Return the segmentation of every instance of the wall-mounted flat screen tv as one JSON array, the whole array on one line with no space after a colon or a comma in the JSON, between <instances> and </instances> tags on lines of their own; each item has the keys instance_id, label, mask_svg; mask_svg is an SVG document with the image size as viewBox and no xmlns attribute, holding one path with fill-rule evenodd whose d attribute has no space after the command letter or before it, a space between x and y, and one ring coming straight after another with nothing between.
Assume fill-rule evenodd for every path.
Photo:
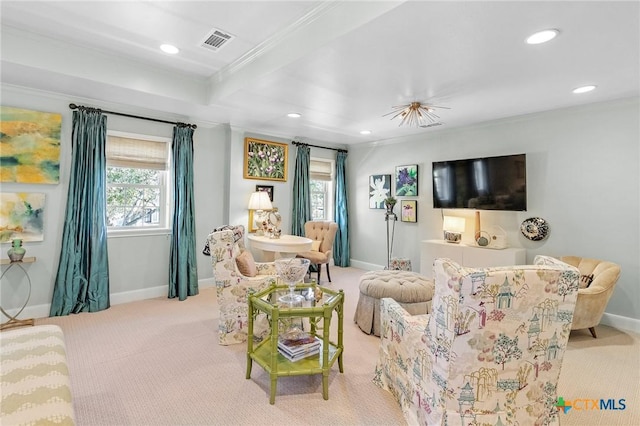
<instances>
[{"instance_id":1,"label":"wall-mounted flat screen tv","mask_svg":"<svg viewBox=\"0 0 640 426\"><path fill-rule=\"evenodd\" d=\"M486 210L525 211L527 207L526 162L526 154L513 155L434 162L432 170L434 208L462 208Z\"/></svg>"}]
</instances>

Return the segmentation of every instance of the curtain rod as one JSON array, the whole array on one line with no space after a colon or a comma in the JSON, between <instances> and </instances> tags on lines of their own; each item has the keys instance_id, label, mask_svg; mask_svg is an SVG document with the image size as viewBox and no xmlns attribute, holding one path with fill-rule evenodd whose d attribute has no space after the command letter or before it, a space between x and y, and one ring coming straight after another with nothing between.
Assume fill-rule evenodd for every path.
<instances>
[{"instance_id":1,"label":"curtain rod","mask_svg":"<svg viewBox=\"0 0 640 426\"><path fill-rule=\"evenodd\" d=\"M174 122L158 119L141 116L129 114L110 111L104 110L97 108L93 108L89 107L81 106L72 103L68 105L71 110L78 109L82 109L95 110L99 111L103 113L115 115L146 120L163 123L172 124L179 126L190 127L196 130L197 125L188 123Z\"/></svg>"},{"instance_id":2,"label":"curtain rod","mask_svg":"<svg viewBox=\"0 0 640 426\"><path fill-rule=\"evenodd\" d=\"M292 141L292 144L295 145L303 145L318 148L332 150L340 152L348 153L348 150L335 148L321 146L310 144L304 143L302 142Z\"/></svg>"}]
</instances>

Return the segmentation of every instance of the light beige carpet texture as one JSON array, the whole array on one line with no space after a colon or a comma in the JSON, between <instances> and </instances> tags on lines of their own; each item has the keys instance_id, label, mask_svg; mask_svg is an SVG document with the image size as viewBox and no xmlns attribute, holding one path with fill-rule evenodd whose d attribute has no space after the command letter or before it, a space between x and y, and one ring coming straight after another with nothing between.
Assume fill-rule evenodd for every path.
<instances>
[{"instance_id":1,"label":"light beige carpet texture","mask_svg":"<svg viewBox=\"0 0 640 426\"><path fill-rule=\"evenodd\" d=\"M358 279L365 271L359 269L332 267L333 284L323 280L322 285L345 289L344 358L344 374L339 373L336 363L329 377L329 400L323 401L321 375L279 378L275 405L269 405L269 376L254 362L251 380L245 379L246 345L219 346L217 342L217 307L214 288L203 288L198 295L181 302L176 299L160 298L118 305L97 313L84 313L62 317L38 319L35 324L58 324L65 334L76 416L78 425L405 425L401 411L391 395L375 386L372 381L379 339L362 333L353 320L358 294ZM568 400L625 399L626 410L572 410L560 415L561 425L640 425L640 335L600 325L597 339L593 339L587 330L572 332L562 370L558 394Z\"/></svg>"}]
</instances>

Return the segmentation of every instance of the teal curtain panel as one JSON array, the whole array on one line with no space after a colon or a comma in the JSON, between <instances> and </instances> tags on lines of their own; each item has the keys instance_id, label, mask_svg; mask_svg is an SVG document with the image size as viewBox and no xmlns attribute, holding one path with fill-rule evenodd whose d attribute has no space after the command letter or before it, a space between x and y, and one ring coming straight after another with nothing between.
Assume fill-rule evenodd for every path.
<instances>
[{"instance_id":1,"label":"teal curtain panel","mask_svg":"<svg viewBox=\"0 0 640 426\"><path fill-rule=\"evenodd\" d=\"M109 270L108 265L106 211L106 118L100 110L83 107L73 112L72 129L72 161L59 265L55 281L52 301L50 311L50 316L59 316L82 312L95 312L109 308Z\"/></svg>"},{"instance_id":2,"label":"teal curtain panel","mask_svg":"<svg viewBox=\"0 0 640 426\"><path fill-rule=\"evenodd\" d=\"M295 168L293 187L293 200L292 223L292 235L305 236L304 224L311 219L310 181L310 147L307 145L297 145L297 150Z\"/></svg>"},{"instance_id":3,"label":"teal curtain panel","mask_svg":"<svg viewBox=\"0 0 640 426\"><path fill-rule=\"evenodd\" d=\"M335 206L335 220L338 226L333 251L334 262L336 266L346 267L350 265L350 256L348 224L348 205L347 194L346 167L347 152L338 152L336 160L336 183Z\"/></svg>"},{"instance_id":4,"label":"teal curtain panel","mask_svg":"<svg viewBox=\"0 0 640 426\"><path fill-rule=\"evenodd\" d=\"M198 287L195 227L195 209L193 183L193 128L181 125L174 126L172 143L174 211L172 222L172 229L169 264L169 284L168 297L184 300L189 296L198 295Z\"/></svg>"}]
</instances>

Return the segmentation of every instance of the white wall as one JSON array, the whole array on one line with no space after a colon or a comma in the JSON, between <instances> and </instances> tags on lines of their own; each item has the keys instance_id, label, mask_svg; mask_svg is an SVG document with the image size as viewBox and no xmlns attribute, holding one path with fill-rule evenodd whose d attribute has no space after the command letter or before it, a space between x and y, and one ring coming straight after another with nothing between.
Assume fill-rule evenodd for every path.
<instances>
[{"instance_id":1,"label":"white wall","mask_svg":"<svg viewBox=\"0 0 640 426\"><path fill-rule=\"evenodd\" d=\"M29 304L20 318L48 316L60 254L62 229L66 205L71 159L71 144L72 112L68 106L70 102L122 112L123 106L102 104L98 101L77 98L4 85L2 89L2 105L62 114L60 183L53 185L2 183L2 192L42 192L46 194L46 202L44 218L44 242L26 242L27 256L35 256L37 261L27 266L32 282L32 291ZM196 223L198 259L198 275L201 280L212 277L210 258L200 254L208 233L214 227L224 222L229 170L229 127L221 126L206 128L201 126L194 132L194 186L196 205ZM167 296L170 240L169 234L161 235L129 237L109 237L108 242L111 304L148 297ZM155 136L172 137L172 125L109 115L107 119L107 129ZM24 281L4 279L0 290L0 301L4 309L12 313L24 303L27 287ZM154 117L153 112L126 109L126 112ZM2 250L6 251L10 244L2 244ZM176 116L176 120L187 121L184 117Z\"/></svg>"},{"instance_id":2,"label":"white wall","mask_svg":"<svg viewBox=\"0 0 640 426\"><path fill-rule=\"evenodd\" d=\"M432 161L521 153L527 153L528 212L481 212L482 226L499 225L507 231L510 246L526 247L529 262L539 253L553 256L570 255L606 259L620 264L623 271L607 310L611 314L640 320L639 262L640 220L639 206L640 202L639 143L640 115L638 98L633 98L581 107L547 112L497 121L460 129L427 131L417 136L349 147L349 169L351 257L354 265L369 268L386 266L386 231L383 210L368 209L368 177L373 174L394 174L395 166L418 163L419 169L418 224L396 222L394 256L410 258L415 269L419 268L419 241L426 239L441 239L442 213L467 216L467 229L463 240L470 242L473 230L473 211L433 209L432 202L431 166ZM524 219L536 216L544 217L550 224L550 236L542 242L530 242L519 233L519 225Z\"/></svg>"}]
</instances>

